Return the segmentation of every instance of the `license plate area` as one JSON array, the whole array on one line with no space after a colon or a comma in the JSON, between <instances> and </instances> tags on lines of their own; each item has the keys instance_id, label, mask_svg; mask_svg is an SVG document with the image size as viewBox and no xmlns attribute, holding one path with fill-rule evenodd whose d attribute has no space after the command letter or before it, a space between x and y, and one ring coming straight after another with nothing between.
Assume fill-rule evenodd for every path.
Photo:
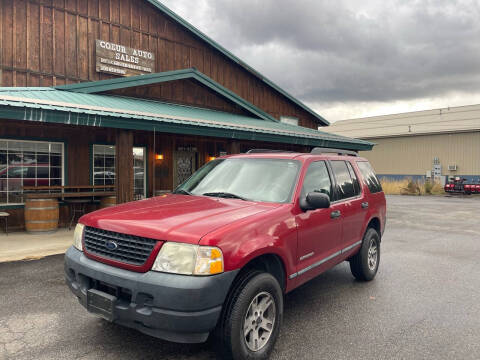
<instances>
[{"instance_id":1,"label":"license plate area","mask_svg":"<svg viewBox=\"0 0 480 360\"><path fill-rule=\"evenodd\" d=\"M116 296L114 296L96 289L89 289L87 292L87 310L92 313L100 316L106 320L112 322L114 321L115 315L114 310L117 299Z\"/></svg>"}]
</instances>

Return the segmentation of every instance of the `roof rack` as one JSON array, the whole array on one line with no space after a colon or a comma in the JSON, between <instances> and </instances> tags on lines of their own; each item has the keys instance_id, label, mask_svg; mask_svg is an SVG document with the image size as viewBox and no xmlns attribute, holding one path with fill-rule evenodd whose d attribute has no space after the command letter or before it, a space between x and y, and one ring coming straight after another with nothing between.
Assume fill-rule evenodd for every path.
<instances>
[{"instance_id":1,"label":"roof rack","mask_svg":"<svg viewBox=\"0 0 480 360\"><path fill-rule=\"evenodd\" d=\"M247 154L262 153L293 153L293 151L282 150L266 149L251 149L246 152Z\"/></svg>"},{"instance_id":2,"label":"roof rack","mask_svg":"<svg viewBox=\"0 0 480 360\"><path fill-rule=\"evenodd\" d=\"M358 156L358 153L354 151L341 149L324 148L316 147L311 150L311 154L326 154L324 153L343 155Z\"/></svg>"}]
</instances>

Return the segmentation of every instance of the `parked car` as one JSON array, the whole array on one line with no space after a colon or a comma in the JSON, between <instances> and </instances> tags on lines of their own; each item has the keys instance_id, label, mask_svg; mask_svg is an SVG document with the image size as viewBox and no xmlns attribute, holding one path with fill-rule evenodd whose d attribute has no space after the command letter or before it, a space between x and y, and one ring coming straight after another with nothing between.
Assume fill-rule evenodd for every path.
<instances>
[{"instance_id":1,"label":"parked car","mask_svg":"<svg viewBox=\"0 0 480 360\"><path fill-rule=\"evenodd\" d=\"M87 310L108 320L166 340L188 343L204 342L210 334L216 337L223 358L244 359L266 359L271 352L279 333L283 317L284 295L330 268L344 261L349 261L352 274L357 280L370 281L376 276L380 260L380 247L386 219L386 200L378 179L367 160L345 150L315 149L310 154L260 151L222 157L207 163L176 189L173 193L97 211L83 216L75 229L74 244L67 252L65 258L66 280L71 290Z\"/></svg>"},{"instance_id":2,"label":"parked car","mask_svg":"<svg viewBox=\"0 0 480 360\"><path fill-rule=\"evenodd\" d=\"M459 177L455 177L450 180L445 184L444 191L448 193L453 193L469 195L474 194L480 194L480 180L476 181L478 182L472 181L468 182L467 179Z\"/></svg>"},{"instance_id":3,"label":"parked car","mask_svg":"<svg viewBox=\"0 0 480 360\"><path fill-rule=\"evenodd\" d=\"M20 191L23 186L49 186L49 164L28 164L18 163L20 164L6 165L0 168L0 191L5 191L14 189ZM8 188L7 185L7 177L8 179Z\"/></svg>"}]
</instances>

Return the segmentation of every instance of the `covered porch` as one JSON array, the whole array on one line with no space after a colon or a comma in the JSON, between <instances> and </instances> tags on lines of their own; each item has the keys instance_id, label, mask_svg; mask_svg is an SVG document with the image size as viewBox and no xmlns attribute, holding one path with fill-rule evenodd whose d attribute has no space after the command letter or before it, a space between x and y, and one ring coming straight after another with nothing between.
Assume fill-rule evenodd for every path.
<instances>
[{"instance_id":1,"label":"covered porch","mask_svg":"<svg viewBox=\"0 0 480 360\"><path fill-rule=\"evenodd\" d=\"M218 156L243 152L253 148L270 148L297 151L308 151L315 146L367 151L374 145L368 142L335 135L299 126L282 123L231 94L221 94L236 107L229 112L210 108L169 103L152 99L144 89L146 79L148 86L154 86L158 80L141 76L72 85L60 88L0 88L0 210L10 212L9 229L23 229L25 222L25 186L49 187L114 186L112 190L116 203L129 202L172 190L205 163ZM71 208L60 201L58 221L60 226L67 226L71 219ZM99 208L101 197L94 195L84 210L88 212ZM223 89L216 89L217 97ZM141 95L133 96L142 88ZM119 94L119 90L131 92Z\"/></svg>"}]
</instances>

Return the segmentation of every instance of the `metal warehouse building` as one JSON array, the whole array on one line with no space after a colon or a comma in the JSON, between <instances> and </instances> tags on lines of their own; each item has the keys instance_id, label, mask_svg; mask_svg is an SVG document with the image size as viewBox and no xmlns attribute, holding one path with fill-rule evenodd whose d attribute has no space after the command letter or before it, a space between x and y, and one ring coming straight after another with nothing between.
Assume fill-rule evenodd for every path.
<instances>
[{"instance_id":1,"label":"metal warehouse building","mask_svg":"<svg viewBox=\"0 0 480 360\"><path fill-rule=\"evenodd\" d=\"M443 183L451 176L460 176L470 180L480 181L480 105L467 106L412 112L339 121L324 130L336 134L349 136L370 141L377 144L373 150L362 154L371 161L380 177L392 179L410 178L421 181L431 177Z\"/></svg>"}]
</instances>

